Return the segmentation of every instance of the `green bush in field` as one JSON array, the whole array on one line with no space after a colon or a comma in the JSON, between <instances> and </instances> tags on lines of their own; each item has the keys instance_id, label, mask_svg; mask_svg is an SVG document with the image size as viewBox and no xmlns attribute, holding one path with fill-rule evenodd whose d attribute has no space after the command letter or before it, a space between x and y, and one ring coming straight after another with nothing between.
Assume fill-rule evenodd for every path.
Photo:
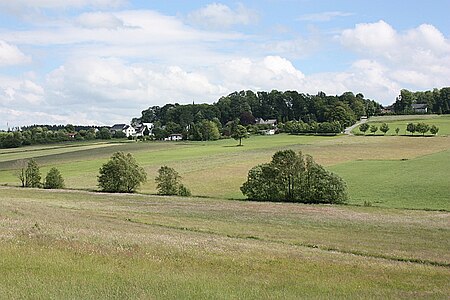
<instances>
[{"instance_id":1,"label":"green bush in field","mask_svg":"<svg viewBox=\"0 0 450 300\"><path fill-rule=\"evenodd\" d=\"M271 162L254 167L249 171L247 181L242 185L241 190L248 199L264 201L281 201L311 203L343 203L347 201L346 184L339 176L326 170L314 161L311 156L305 155L301 153L297 154L292 150L277 151L273 156Z\"/></svg>"},{"instance_id":2,"label":"green bush in field","mask_svg":"<svg viewBox=\"0 0 450 300\"><path fill-rule=\"evenodd\" d=\"M430 127L428 124L421 122L416 125L416 131L423 134L424 136L425 134L425 133L429 131Z\"/></svg>"},{"instance_id":3,"label":"green bush in field","mask_svg":"<svg viewBox=\"0 0 450 300\"><path fill-rule=\"evenodd\" d=\"M388 124L387 123L383 123L380 127L380 131L384 132L382 133L385 134L390 130L388 129L390 129Z\"/></svg>"},{"instance_id":4,"label":"green bush in field","mask_svg":"<svg viewBox=\"0 0 450 300\"><path fill-rule=\"evenodd\" d=\"M374 134L378 131L378 127L374 125L371 125L370 128L370 132L371 130L372 134Z\"/></svg>"},{"instance_id":5,"label":"green bush in field","mask_svg":"<svg viewBox=\"0 0 450 300\"><path fill-rule=\"evenodd\" d=\"M359 130L365 134L365 132L369 129L369 125L366 123L364 123L359 126Z\"/></svg>"},{"instance_id":6,"label":"green bush in field","mask_svg":"<svg viewBox=\"0 0 450 300\"><path fill-rule=\"evenodd\" d=\"M133 156L129 153L125 155L123 152L117 152L112 155L110 160L101 167L99 171L100 175L98 177L98 185L102 191L111 192L134 192L140 185L146 181L147 177L144 169L138 165Z\"/></svg>"},{"instance_id":7,"label":"green bush in field","mask_svg":"<svg viewBox=\"0 0 450 300\"><path fill-rule=\"evenodd\" d=\"M177 171L170 167L166 166L162 166L158 171L158 176L154 179L157 184L158 194L163 195L170 195L189 196L192 194L187 187L180 183L181 177Z\"/></svg>"},{"instance_id":8,"label":"green bush in field","mask_svg":"<svg viewBox=\"0 0 450 300\"><path fill-rule=\"evenodd\" d=\"M436 135L438 133L439 129L440 128L435 125L432 125L430 129L430 133L434 135Z\"/></svg>"},{"instance_id":9,"label":"green bush in field","mask_svg":"<svg viewBox=\"0 0 450 300\"><path fill-rule=\"evenodd\" d=\"M409 132L411 132L411 134L415 134L413 133L416 132L416 125L413 123L408 123L407 126L406 130Z\"/></svg>"},{"instance_id":10,"label":"green bush in field","mask_svg":"<svg viewBox=\"0 0 450 300\"><path fill-rule=\"evenodd\" d=\"M60 189L64 188L65 185L64 180L60 172L57 168L53 167L54 168L51 168L47 174L45 179L44 188L49 189Z\"/></svg>"},{"instance_id":11,"label":"green bush in field","mask_svg":"<svg viewBox=\"0 0 450 300\"><path fill-rule=\"evenodd\" d=\"M32 159L28 161L27 167L25 171L25 187L33 187L31 188L41 187L41 176L40 169L37 163L34 159Z\"/></svg>"}]
</instances>

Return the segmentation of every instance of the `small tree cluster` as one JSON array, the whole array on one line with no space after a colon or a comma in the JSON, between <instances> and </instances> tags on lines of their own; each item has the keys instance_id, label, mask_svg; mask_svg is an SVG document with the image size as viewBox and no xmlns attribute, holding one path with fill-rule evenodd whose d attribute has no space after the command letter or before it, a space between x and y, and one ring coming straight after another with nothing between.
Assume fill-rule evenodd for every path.
<instances>
[{"instance_id":1,"label":"small tree cluster","mask_svg":"<svg viewBox=\"0 0 450 300\"><path fill-rule=\"evenodd\" d=\"M22 160L17 162L16 165L15 175L20 181L22 187L29 187L36 188L43 187L47 189L53 189L64 188L64 180L59 170L54 167L50 169L45 178L44 183L41 183L41 176L40 167L34 159L31 159L27 162Z\"/></svg>"},{"instance_id":2,"label":"small tree cluster","mask_svg":"<svg viewBox=\"0 0 450 300\"><path fill-rule=\"evenodd\" d=\"M290 121L285 123L284 127L284 131L293 134L337 134L343 131L343 127L339 121L325 122L318 123L314 122L306 123L302 121Z\"/></svg>"},{"instance_id":3,"label":"small tree cluster","mask_svg":"<svg viewBox=\"0 0 450 300\"><path fill-rule=\"evenodd\" d=\"M282 201L312 203L343 203L347 200L346 185L344 181L337 175L328 171L314 161L310 155L297 154L291 150L277 151L273 156L271 162L254 167L249 171L247 181L242 185L241 190L248 199L264 201Z\"/></svg>"},{"instance_id":4,"label":"small tree cluster","mask_svg":"<svg viewBox=\"0 0 450 300\"><path fill-rule=\"evenodd\" d=\"M157 184L158 194L163 195L173 195L186 196L190 196L191 194L190 190L181 183L181 176L173 168L166 166L162 166L158 171L158 176L154 179Z\"/></svg>"},{"instance_id":5,"label":"small tree cluster","mask_svg":"<svg viewBox=\"0 0 450 300\"><path fill-rule=\"evenodd\" d=\"M430 125L423 122L420 122L415 124L413 123L408 123L407 126L406 130L411 133L412 136L415 132L418 132L423 134L421 135L425 135L429 130L431 134L436 135L439 130L439 128L435 125Z\"/></svg>"},{"instance_id":6,"label":"small tree cluster","mask_svg":"<svg viewBox=\"0 0 450 300\"><path fill-rule=\"evenodd\" d=\"M115 152L107 163L103 164L99 171L100 175L98 177L98 185L103 191L110 192L126 192L131 193L135 191L140 185L146 181L147 177L145 170L139 166L134 158L130 153L126 154L122 152Z\"/></svg>"}]
</instances>

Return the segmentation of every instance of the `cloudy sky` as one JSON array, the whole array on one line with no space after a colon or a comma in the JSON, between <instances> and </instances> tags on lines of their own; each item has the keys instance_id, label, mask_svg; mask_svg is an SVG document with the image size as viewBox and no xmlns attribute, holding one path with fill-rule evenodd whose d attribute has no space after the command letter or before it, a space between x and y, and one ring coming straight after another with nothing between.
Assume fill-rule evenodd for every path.
<instances>
[{"instance_id":1,"label":"cloudy sky","mask_svg":"<svg viewBox=\"0 0 450 300\"><path fill-rule=\"evenodd\" d=\"M421 1L383 0L372 1L350 0L265 0L221 1L151 0L0 0L0 128L33 124L81 124L110 125L116 122L127 122L149 106L170 103L214 102L221 96L236 90L294 90L315 95L319 90L332 95L352 91L385 104L391 104L401 89L422 90L450 86L450 0Z\"/></svg>"}]
</instances>

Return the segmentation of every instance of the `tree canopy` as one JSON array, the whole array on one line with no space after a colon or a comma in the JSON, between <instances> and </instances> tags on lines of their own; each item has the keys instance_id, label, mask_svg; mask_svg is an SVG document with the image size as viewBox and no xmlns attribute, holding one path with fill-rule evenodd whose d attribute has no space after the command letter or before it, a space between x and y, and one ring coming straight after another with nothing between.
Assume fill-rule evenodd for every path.
<instances>
[{"instance_id":1,"label":"tree canopy","mask_svg":"<svg viewBox=\"0 0 450 300\"><path fill-rule=\"evenodd\" d=\"M311 203L343 203L347 201L346 183L339 176L328 171L314 161L312 157L308 155L303 155L300 151L298 154L291 150L283 150L275 153L272 158L271 162L259 165L253 168L249 171L247 181L242 185L241 190L244 195L251 200L268 201L281 201Z\"/></svg>"},{"instance_id":2,"label":"tree canopy","mask_svg":"<svg viewBox=\"0 0 450 300\"><path fill-rule=\"evenodd\" d=\"M154 179L157 184L158 194L163 195L171 195L188 196L192 195L188 188L184 186L181 182L181 177L178 172L174 169L170 167L166 166L162 166L158 171L158 176Z\"/></svg>"},{"instance_id":3,"label":"tree canopy","mask_svg":"<svg viewBox=\"0 0 450 300\"><path fill-rule=\"evenodd\" d=\"M129 153L125 154L122 152L115 152L108 162L102 165L99 171L100 175L98 177L98 185L102 191L109 192L134 192L140 185L146 181L147 177L145 170L139 166L133 156Z\"/></svg>"}]
</instances>

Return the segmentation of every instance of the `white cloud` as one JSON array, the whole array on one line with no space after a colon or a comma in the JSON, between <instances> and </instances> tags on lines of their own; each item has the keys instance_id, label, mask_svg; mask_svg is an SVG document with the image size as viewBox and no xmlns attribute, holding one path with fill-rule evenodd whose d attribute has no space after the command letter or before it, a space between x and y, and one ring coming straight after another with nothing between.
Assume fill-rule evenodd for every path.
<instances>
[{"instance_id":1,"label":"white cloud","mask_svg":"<svg viewBox=\"0 0 450 300\"><path fill-rule=\"evenodd\" d=\"M339 17L346 17L351 16L354 14L352 13L337 11L330 11L328 12L324 12L313 14L306 14L299 17L298 20L302 21L319 22L327 22Z\"/></svg>"},{"instance_id":2,"label":"white cloud","mask_svg":"<svg viewBox=\"0 0 450 300\"><path fill-rule=\"evenodd\" d=\"M412 87L416 89L430 89L434 87L440 87L448 85L448 79L450 76L450 40L443 35L438 29L431 25L427 24L423 24L417 27L404 32L398 32L390 25L383 21L376 22L378 23L362 24L358 24L352 29L348 29L343 31L339 38L344 47L359 54L364 59L374 60L387 69L385 76L395 82Z\"/></svg>"},{"instance_id":3,"label":"white cloud","mask_svg":"<svg viewBox=\"0 0 450 300\"><path fill-rule=\"evenodd\" d=\"M93 8L116 8L124 5L129 1L123 0L63 0L65 1L57 0L13 0L15 1L7 0L0 0L0 7L15 12L35 10L42 9L57 9L80 8L88 7Z\"/></svg>"},{"instance_id":4,"label":"white cloud","mask_svg":"<svg viewBox=\"0 0 450 300\"><path fill-rule=\"evenodd\" d=\"M83 27L92 29L97 28L104 28L113 30L124 26L124 22L112 13L94 12L95 13L83 13L77 18L76 23Z\"/></svg>"},{"instance_id":5,"label":"white cloud","mask_svg":"<svg viewBox=\"0 0 450 300\"><path fill-rule=\"evenodd\" d=\"M0 40L0 67L5 66L15 65L28 63L31 62L31 58L22 52L15 46L7 43L7 42Z\"/></svg>"},{"instance_id":6,"label":"white cloud","mask_svg":"<svg viewBox=\"0 0 450 300\"><path fill-rule=\"evenodd\" d=\"M229 6L219 3L211 3L200 9L192 12L188 15L187 19L191 24L198 25L205 28L228 28L234 25L248 25L257 22L259 18L257 12L246 7L242 4L238 4L235 10L231 9Z\"/></svg>"},{"instance_id":7,"label":"white cloud","mask_svg":"<svg viewBox=\"0 0 450 300\"><path fill-rule=\"evenodd\" d=\"M35 82L27 78L19 79L12 77L0 76L0 107L5 106L10 106L12 105L20 107L26 107L35 106L44 103L44 98L45 92L43 87Z\"/></svg>"}]
</instances>

